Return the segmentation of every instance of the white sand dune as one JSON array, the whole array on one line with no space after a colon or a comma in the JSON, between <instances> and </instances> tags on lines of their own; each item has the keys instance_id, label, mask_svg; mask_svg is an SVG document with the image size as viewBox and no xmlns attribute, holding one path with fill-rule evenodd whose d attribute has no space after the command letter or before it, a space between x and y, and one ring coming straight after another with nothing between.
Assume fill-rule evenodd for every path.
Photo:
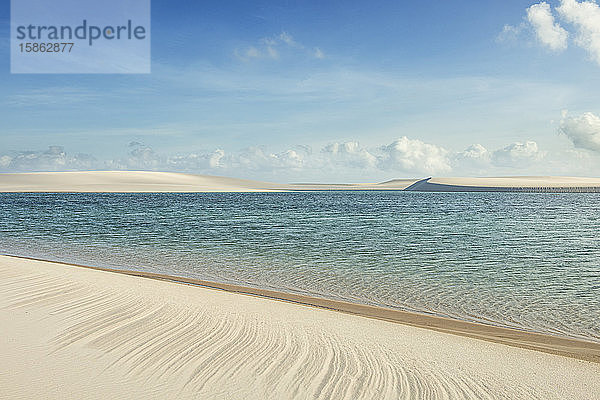
<instances>
[{"instance_id":1,"label":"white sand dune","mask_svg":"<svg viewBox=\"0 0 600 400\"><path fill-rule=\"evenodd\" d=\"M79 171L77 172L48 172L0 174L0 192L202 192L225 191L236 192L277 190L276 185L271 183L224 177L163 172L135 171Z\"/></svg>"},{"instance_id":2,"label":"white sand dune","mask_svg":"<svg viewBox=\"0 0 600 400\"><path fill-rule=\"evenodd\" d=\"M410 191L433 192L593 192L595 193L600 192L600 178L571 177L525 176L520 177L459 178L428 178L420 180L404 189Z\"/></svg>"},{"instance_id":3,"label":"white sand dune","mask_svg":"<svg viewBox=\"0 0 600 400\"><path fill-rule=\"evenodd\" d=\"M314 399L600 399L600 364L378 320L263 298L59 264L0 256L0 392L3 398L86 399L91 398Z\"/></svg>"},{"instance_id":4,"label":"white sand dune","mask_svg":"<svg viewBox=\"0 0 600 400\"><path fill-rule=\"evenodd\" d=\"M422 180L412 179L396 179L380 183L326 184L304 183L282 184L216 176L163 172L137 171L79 171L73 172L0 173L0 192L245 192L339 190L401 190L405 189L423 191L470 191L476 189L480 191L496 191L503 188L552 188L566 190L573 188L580 191L600 191L600 178L566 177L501 177L479 178L430 178Z\"/></svg>"},{"instance_id":5,"label":"white sand dune","mask_svg":"<svg viewBox=\"0 0 600 400\"><path fill-rule=\"evenodd\" d=\"M466 186L493 187L555 187L559 188L564 187L600 187L600 178L582 177L567 177L545 176L515 176L513 177L449 177L445 178L435 177L430 179L429 183L449 185Z\"/></svg>"},{"instance_id":6,"label":"white sand dune","mask_svg":"<svg viewBox=\"0 0 600 400\"><path fill-rule=\"evenodd\" d=\"M267 191L300 191L323 190L399 190L413 184L417 180L397 180L380 184L372 183L350 184L282 184L216 176L163 172L139 171L79 171L75 172L46 172L24 173L0 173L0 192L244 192Z\"/></svg>"}]
</instances>

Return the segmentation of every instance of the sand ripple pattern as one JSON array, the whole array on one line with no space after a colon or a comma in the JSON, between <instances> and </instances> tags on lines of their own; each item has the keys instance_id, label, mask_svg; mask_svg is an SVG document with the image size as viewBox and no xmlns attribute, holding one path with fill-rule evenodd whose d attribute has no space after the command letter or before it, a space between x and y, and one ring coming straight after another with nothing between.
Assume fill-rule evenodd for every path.
<instances>
[{"instance_id":1,"label":"sand ripple pattern","mask_svg":"<svg viewBox=\"0 0 600 400\"><path fill-rule=\"evenodd\" d=\"M107 368L118 367L127 371L127 376L140 384L168 386L179 398L342 399L441 399L554 398L548 393L541 394L524 385L503 382L502 376L477 375L467 364L453 371L408 351L402 352L392 343L368 337L345 337L342 332L318 323L305 324L301 321L261 312L236 312L236 305L219 307L217 303L192 304L172 299L144 297L134 290L128 291L118 287L100 287L87 282L46 273L20 273L0 265L0 272L4 278L0 284L0 306L13 312L22 312L35 307L42 307L46 318L60 320L61 331L52 338L48 353L69 352L76 345L98 350L99 357L111 360ZM289 304L301 312L330 313ZM176 290L193 291L207 290L177 285ZM141 280L140 284L171 285L167 283ZM212 291L215 296L240 296ZM262 299L251 299L257 302L270 302ZM130 278L116 275L115 279Z\"/></svg>"}]
</instances>

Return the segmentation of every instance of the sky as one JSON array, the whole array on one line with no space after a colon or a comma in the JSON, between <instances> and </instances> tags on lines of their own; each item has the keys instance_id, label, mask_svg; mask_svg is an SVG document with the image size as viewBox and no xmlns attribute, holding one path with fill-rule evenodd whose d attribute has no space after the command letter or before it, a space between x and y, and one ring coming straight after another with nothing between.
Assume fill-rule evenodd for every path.
<instances>
[{"instance_id":1,"label":"sky","mask_svg":"<svg viewBox=\"0 0 600 400\"><path fill-rule=\"evenodd\" d=\"M404 177L456 176L556 175L599 176L600 167L600 6L593 1L561 0L544 2L491 0L487 1L330 1L205 1L153 0L151 11L151 74L10 74L10 13L8 0L0 4L0 172L76 170L153 170L186 172L288 182L371 182Z\"/></svg>"}]
</instances>

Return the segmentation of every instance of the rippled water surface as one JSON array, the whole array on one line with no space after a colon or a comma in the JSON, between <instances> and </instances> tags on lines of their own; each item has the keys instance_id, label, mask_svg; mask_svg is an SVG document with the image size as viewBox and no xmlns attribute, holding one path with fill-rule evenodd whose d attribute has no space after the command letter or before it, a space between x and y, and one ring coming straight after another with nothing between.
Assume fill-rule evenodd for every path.
<instances>
[{"instance_id":1,"label":"rippled water surface","mask_svg":"<svg viewBox=\"0 0 600 400\"><path fill-rule=\"evenodd\" d=\"M0 194L0 252L84 264L151 271L380 305L600 341L600 194L452 193L381 192L306 192L300 193L136 194Z\"/></svg>"}]
</instances>

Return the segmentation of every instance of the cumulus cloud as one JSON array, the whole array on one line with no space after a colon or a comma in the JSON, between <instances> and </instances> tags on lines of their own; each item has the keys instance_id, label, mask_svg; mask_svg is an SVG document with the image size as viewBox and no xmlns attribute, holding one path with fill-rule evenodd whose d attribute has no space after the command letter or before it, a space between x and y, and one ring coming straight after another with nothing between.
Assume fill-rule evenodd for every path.
<instances>
[{"instance_id":1,"label":"cumulus cloud","mask_svg":"<svg viewBox=\"0 0 600 400\"><path fill-rule=\"evenodd\" d=\"M555 51L563 50L567 48L567 44L568 32L557 23L556 23L549 4L545 2L541 2L530 6L527 10L527 20L529 21L535 32L537 39L544 45Z\"/></svg>"},{"instance_id":2,"label":"cumulus cloud","mask_svg":"<svg viewBox=\"0 0 600 400\"><path fill-rule=\"evenodd\" d=\"M373 168L377 166L378 162L378 158L367 150L361 147L359 143L355 141L348 141L350 142L338 143L332 143L326 146L322 150L322 154L327 161L333 164L342 165L354 168Z\"/></svg>"},{"instance_id":3,"label":"cumulus cloud","mask_svg":"<svg viewBox=\"0 0 600 400\"><path fill-rule=\"evenodd\" d=\"M530 27L541 44L555 51L562 51L568 47L569 38L573 36L575 44L585 50L593 61L600 64L600 6L593 0L582 1L574 0L560 0L560 5L555 9L558 18L564 24L560 24L556 20L550 5L544 1L534 4L526 9L526 23L518 26L505 25L502 32L498 36L498 42L516 38L524 31L523 27Z\"/></svg>"},{"instance_id":4,"label":"cumulus cloud","mask_svg":"<svg viewBox=\"0 0 600 400\"><path fill-rule=\"evenodd\" d=\"M452 165L463 170L471 171L482 172L491 165L491 152L482 145L480 144L473 144L464 150L453 155L452 160Z\"/></svg>"},{"instance_id":5,"label":"cumulus cloud","mask_svg":"<svg viewBox=\"0 0 600 400\"><path fill-rule=\"evenodd\" d=\"M160 169L162 168L173 171L188 172L200 172L209 170L218 171L226 167L226 158L227 156L222 149L217 149L211 152L193 152L185 154L178 154L164 157L164 161L161 161L160 167L154 169Z\"/></svg>"},{"instance_id":6,"label":"cumulus cloud","mask_svg":"<svg viewBox=\"0 0 600 400\"><path fill-rule=\"evenodd\" d=\"M453 167L462 171L470 173L485 174L489 175L491 171L501 172L513 169L522 169L534 165L545 158L546 152L540 150L537 143L533 141L527 141L523 142L515 142L496 150L491 151L480 144L474 144L462 151L453 154L451 158Z\"/></svg>"},{"instance_id":7,"label":"cumulus cloud","mask_svg":"<svg viewBox=\"0 0 600 400\"><path fill-rule=\"evenodd\" d=\"M515 142L501 149L494 151L491 155L491 160L494 165L505 167L526 167L537 161L541 160L545 155L545 153L539 150L537 143L533 141L528 141L524 142Z\"/></svg>"},{"instance_id":8,"label":"cumulus cloud","mask_svg":"<svg viewBox=\"0 0 600 400\"><path fill-rule=\"evenodd\" d=\"M228 167L227 154L221 149L217 149L213 151L190 152L183 154L163 155L154 151L151 147L138 142L131 142L128 146L129 150L126 156L118 158L106 160L101 164L103 169L116 170L162 170L184 172L202 172L212 170L216 171Z\"/></svg>"},{"instance_id":9,"label":"cumulus cloud","mask_svg":"<svg viewBox=\"0 0 600 400\"><path fill-rule=\"evenodd\" d=\"M600 64L600 7L593 1L561 0L561 4L557 9L560 16L566 21L572 24L577 29L576 44L587 51L594 61Z\"/></svg>"},{"instance_id":10,"label":"cumulus cloud","mask_svg":"<svg viewBox=\"0 0 600 400\"><path fill-rule=\"evenodd\" d=\"M208 163L210 168L218 168L223 167L223 165L222 161L225 156L225 154L224 150L220 149L216 149L213 153L208 156Z\"/></svg>"},{"instance_id":11,"label":"cumulus cloud","mask_svg":"<svg viewBox=\"0 0 600 400\"><path fill-rule=\"evenodd\" d=\"M153 149L138 142L133 142L129 144L130 150L129 154L129 158L127 159L128 167L131 167L135 169L151 169L157 167L161 162L160 156L155 153Z\"/></svg>"},{"instance_id":12,"label":"cumulus cloud","mask_svg":"<svg viewBox=\"0 0 600 400\"><path fill-rule=\"evenodd\" d=\"M234 167L239 166L245 169L256 171L278 169L299 169L303 167L304 163L304 155L298 151L290 149L279 153L269 152L260 147L253 146L246 149L230 158L230 167Z\"/></svg>"},{"instance_id":13,"label":"cumulus cloud","mask_svg":"<svg viewBox=\"0 0 600 400\"><path fill-rule=\"evenodd\" d=\"M10 155L8 154L0 156L0 169L7 172L53 171L76 170L89 169L96 166L96 160L93 156L86 154L67 155L67 154L62 146L49 146L47 150L43 151L25 151Z\"/></svg>"},{"instance_id":14,"label":"cumulus cloud","mask_svg":"<svg viewBox=\"0 0 600 400\"><path fill-rule=\"evenodd\" d=\"M591 112L587 112L579 116L573 117L564 116L560 123L560 131L564 134L571 140L575 147L583 149L591 150L596 152L600 152L600 118Z\"/></svg>"},{"instance_id":15,"label":"cumulus cloud","mask_svg":"<svg viewBox=\"0 0 600 400\"><path fill-rule=\"evenodd\" d=\"M448 157L448 151L443 148L436 145L425 143L416 139L410 139L405 136L380 149L385 153L379 165L386 169L396 169L404 171L417 172L422 172L430 174L443 173L449 172L451 168Z\"/></svg>"},{"instance_id":16,"label":"cumulus cloud","mask_svg":"<svg viewBox=\"0 0 600 400\"><path fill-rule=\"evenodd\" d=\"M485 162L489 161L491 157L490 153L483 145L479 144L473 144L459 154L462 159L471 160L478 162Z\"/></svg>"}]
</instances>

